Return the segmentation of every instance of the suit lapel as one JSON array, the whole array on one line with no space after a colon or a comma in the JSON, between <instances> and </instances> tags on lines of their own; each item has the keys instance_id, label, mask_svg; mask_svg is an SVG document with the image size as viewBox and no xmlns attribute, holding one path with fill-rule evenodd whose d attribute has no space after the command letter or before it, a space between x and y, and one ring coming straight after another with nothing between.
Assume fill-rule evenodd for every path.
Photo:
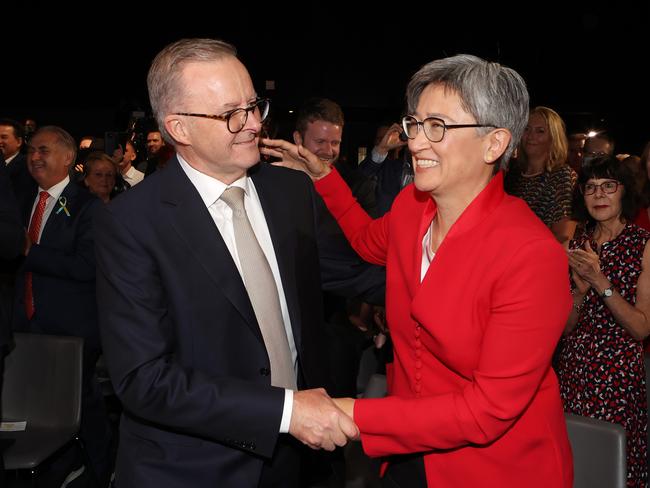
<instances>
[{"instance_id":1,"label":"suit lapel","mask_svg":"<svg viewBox=\"0 0 650 488\"><path fill-rule=\"evenodd\" d=\"M222 237L198 192L180 166L177 159L173 158L164 170L160 171L162 193L162 204L172 226L185 242L190 253L194 255L217 286L238 311L244 320L261 342L264 342L240 274Z\"/></svg>"},{"instance_id":2,"label":"suit lapel","mask_svg":"<svg viewBox=\"0 0 650 488\"><path fill-rule=\"evenodd\" d=\"M293 248L296 242L295 233L296 222L286 218L286 208L294 190L283 185L284 180L273 178L273 174L269 167L260 164L249 171L259 197L271 238L280 274L296 347L300 351L301 343L301 324L299 294L296 285L296 269Z\"/></svg>"},{"instance_id":3,"label":"suit lapel","mask_svg":"<svg viewBox=\"0 0 650 488\"><path fill-rule=\"evenodd\" d=\"M59 235L60 230L65 227L66 220L74 218L80 207L79 202L79 193L82 189L76 184L71 181L66 186L54 206L46 222L41 235L41 240L48 241L49 237ZM64 212L67 208L68 213Z\"/></svg>"}]
</instances>

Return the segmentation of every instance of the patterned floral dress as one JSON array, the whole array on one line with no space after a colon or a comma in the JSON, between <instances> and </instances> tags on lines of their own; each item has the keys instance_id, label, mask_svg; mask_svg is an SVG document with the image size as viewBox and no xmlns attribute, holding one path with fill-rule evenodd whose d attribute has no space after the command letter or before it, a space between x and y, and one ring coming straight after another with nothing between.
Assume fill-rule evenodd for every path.
<instances>
[{"instance_id":1,"label":"patterned floral dress","mask_svg":"<svg viewBox=\"0 0 650 488\"><path fill-rule=\"evenodd\" d=\"M636 340L621 326L617 323L603 299L591 288L585 296L577 324L572 332L563 338L557 369L565 412L599 419L623 425L627 434L627 487L647 487L647 408L643 343ZM617 291L631 304L635 304L637 280L642 270L642 258L646 243L650 237L650 233L633 224L628 224L614 240L603 243L600 253L601 270ZM587 230L579 238L570 242L570 249L583 248L586 239L590 240L592 248L596 249L591 230Z\"/></svg>"},{"instance_id":2,"label":"patterned floral dress","mask_svg":"<svg viewBox=\"0 0 650 488\"><path fill-rule=\"evenodd\" d=\"M510 194L523 199L538 217L549 227L566 217L570 217L572 210L572 200L573 190L578 176L568 165L564 165L552 171L546 171L534 176L525 176L518 166L514 165L507 173L505 184L506 191Z\"/></svg>"}]
</instances>

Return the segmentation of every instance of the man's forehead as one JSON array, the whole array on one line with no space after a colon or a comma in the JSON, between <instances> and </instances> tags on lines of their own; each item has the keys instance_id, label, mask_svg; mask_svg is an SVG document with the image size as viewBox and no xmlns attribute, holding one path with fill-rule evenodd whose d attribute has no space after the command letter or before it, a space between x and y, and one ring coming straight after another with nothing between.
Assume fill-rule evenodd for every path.
<instances>
[{"instance_id":1,"label":"man's forehead","mask_svg":"<svg viewBox=\"0 0 650 488\"><path fill-rule=\"evenodd\" d=\"M326 133L339 134L342 132L342 126L322 119L317 119L307 123L308 130L311 129L315 131Z\"/></svg>"}]
</instances>

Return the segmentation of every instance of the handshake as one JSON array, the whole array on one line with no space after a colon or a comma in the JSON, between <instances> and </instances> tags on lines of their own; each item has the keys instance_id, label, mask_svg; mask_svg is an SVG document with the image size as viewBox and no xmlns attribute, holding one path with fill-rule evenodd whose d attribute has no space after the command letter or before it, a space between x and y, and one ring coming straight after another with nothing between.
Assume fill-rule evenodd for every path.
<instances>
[{"instance_id":1,"label":"handshake","mask_svg":"<svg viewBox=\"0 0 650 488\"><path fill-rule=\"evenodd\" d=\"M350 440L358 439L360 435L359 429L352 419L354 399L331 399L323 388L293 392L293 407L289 430L290 434L313 449L324 449L332 452L337 446L343 446Z\"/></svg>"}]
</instances>

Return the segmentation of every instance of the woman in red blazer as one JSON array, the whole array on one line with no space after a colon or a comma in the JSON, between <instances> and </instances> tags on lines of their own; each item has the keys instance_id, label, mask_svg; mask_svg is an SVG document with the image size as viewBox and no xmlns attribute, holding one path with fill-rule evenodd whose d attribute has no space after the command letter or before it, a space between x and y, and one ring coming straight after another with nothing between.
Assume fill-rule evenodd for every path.
<instances>
[{"instance_id":1,"label":"woman in red blazer","mask_svg":"<svg viewBox=\"0 0 650 488\"><path fill-rule=\"evenodd\" d=\"M428 63L410 81L407 91L409 114L402 120L413 158L415 181L398 195L389 213L373 222L358 205L338 174L305 150L282 141L264 140L266 154L282 157L284 165L302 168L316 180L316 187L358 253L367 260L387 267L387 318L394 345L394 362L388 378L389 396L380 399L336 400L359 426L364 450L371 456L388 457L384 486L479 487L572 487L572 459L556 377L549 363L571 308L566 255L551 233L522 200L504 194L502 170L509 158L528 120L528 96L524 81L514 70L465 54Z\"/></svg>"}]
</instances>

